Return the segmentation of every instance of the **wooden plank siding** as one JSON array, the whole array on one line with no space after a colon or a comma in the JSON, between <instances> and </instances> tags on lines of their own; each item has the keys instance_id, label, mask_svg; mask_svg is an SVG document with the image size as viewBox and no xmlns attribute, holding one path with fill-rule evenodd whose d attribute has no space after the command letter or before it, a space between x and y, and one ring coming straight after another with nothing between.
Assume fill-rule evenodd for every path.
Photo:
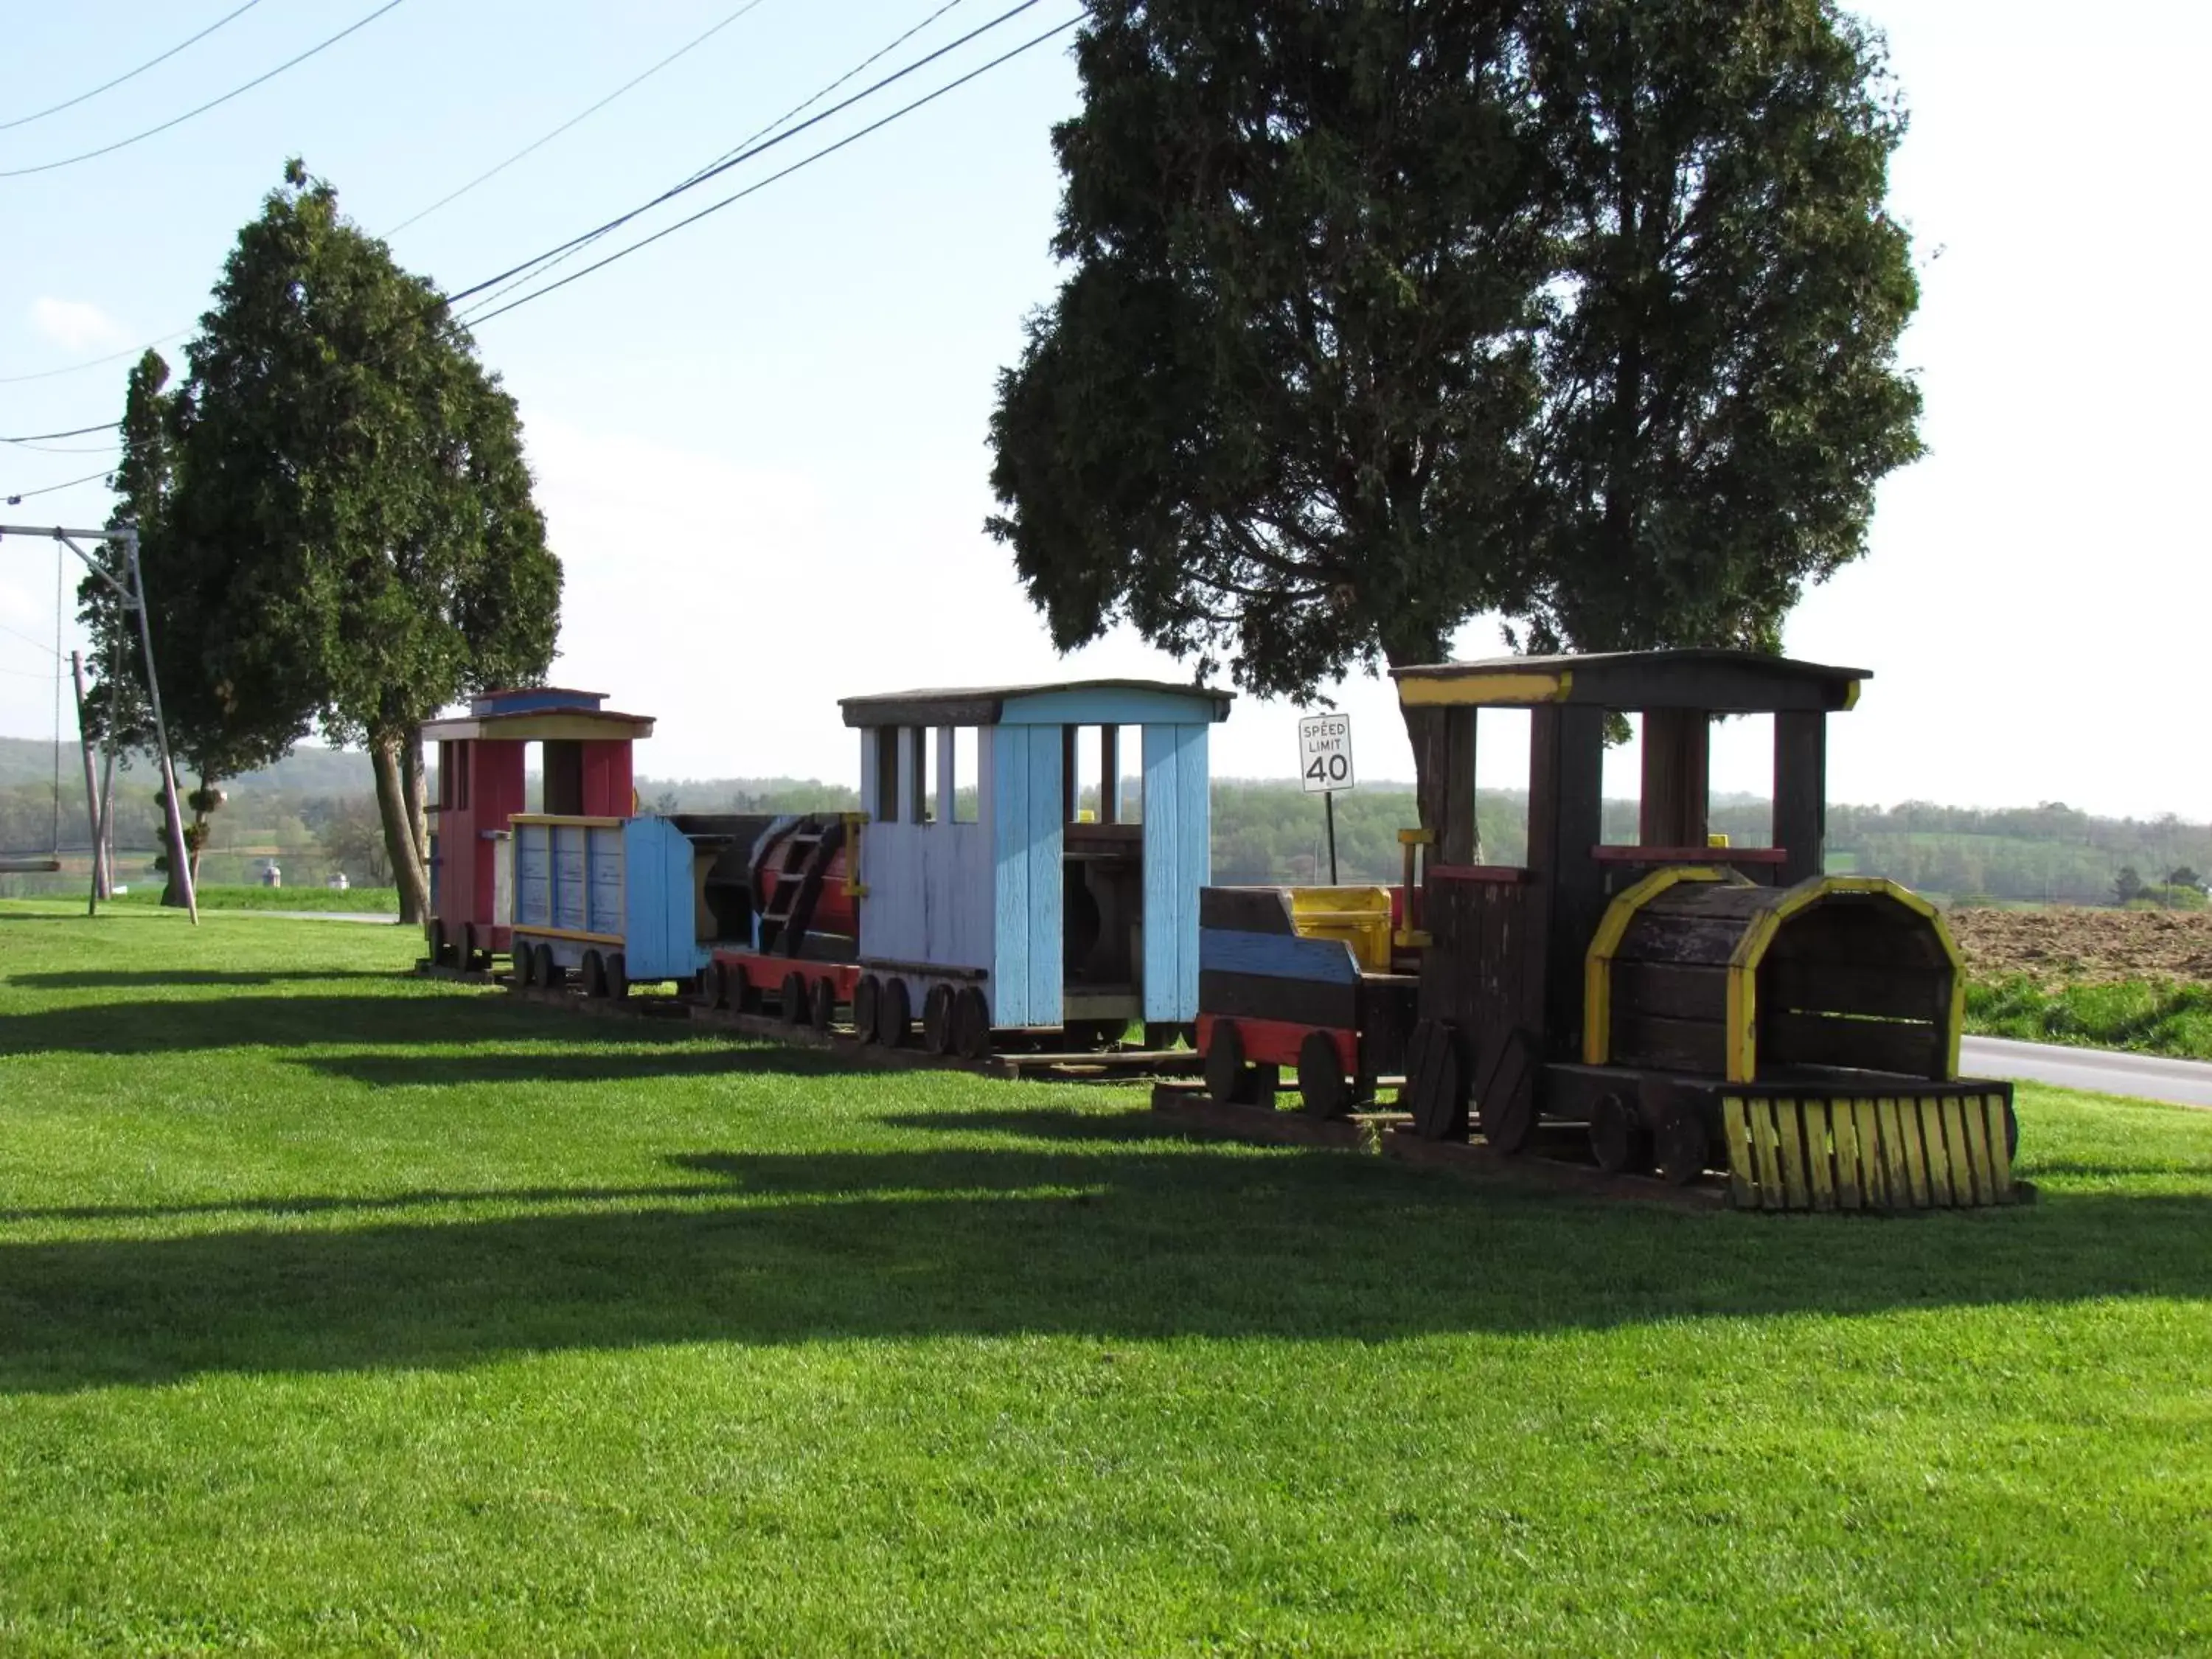
<instances>
[{"instance_id":1,"label":"wooden plank siding","mask_svg":"<svg viewBox=\"0 0 2212 1659\"><path fill-rule=\"evenodd\" d=\"M1198 894L1211 880L1210 793L1207 725L1146 725L1142 727L1144 899L1144 1017L1148 1022L1188 1023L1198 1017L1200 970Z\"/></svg>"},{"instance_id":2,"label":"wooden plank siding","mask_svg":"<svg viewBox=\"0 0 2212 1659\"><path fill-rule=\"evenodd\" d=\"M1060 733L1058 726L1004 726L981 729L979 750L988 754L988 808L993 866L994 946L988 988L994 1024L1000 1026L1058 1025L1063 1018L1064 997L1061 933L1063 906L1063 827L1060 817Z\"/></svg>"}]
</instances>

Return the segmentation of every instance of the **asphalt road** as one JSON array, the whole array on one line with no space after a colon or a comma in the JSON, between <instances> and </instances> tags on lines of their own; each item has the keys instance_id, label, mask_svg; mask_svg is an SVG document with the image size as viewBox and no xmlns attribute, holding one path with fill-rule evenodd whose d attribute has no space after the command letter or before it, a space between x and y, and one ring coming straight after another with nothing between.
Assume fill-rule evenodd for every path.
<instances>
[{"instance_id":1,"label":"asphalt road","mask_svg":"<svg viewBox=\"0 0 2212 1659\"><path fill-rule=\"evenodd\" d=\"M2070 1088L2212 1109L2212 1063L2033 1043L1991 1037L1967 1036L1961 1040L1961 1070L1971 1075L2040 1082Z\"/></svg>"}]
</instances>

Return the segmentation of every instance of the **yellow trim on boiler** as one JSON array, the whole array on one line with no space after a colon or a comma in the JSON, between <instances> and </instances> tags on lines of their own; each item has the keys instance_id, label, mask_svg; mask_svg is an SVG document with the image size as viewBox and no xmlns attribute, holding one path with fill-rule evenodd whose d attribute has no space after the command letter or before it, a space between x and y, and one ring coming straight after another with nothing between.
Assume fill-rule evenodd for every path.
<instances>
[{"instance_id":1,"label":"yellow trim on boiler","mask_svg":"<svg viewBox=\"0 0 2212 1659\"><path fill-rule=\"evenodd\" d=\"M1491 673L1450 677L1401 678L1398 684L1401 707L1526 705L1566 701L1572 689L1571 671L1547 673Z\"/></svg>"},{"instance_id":2,"label":"yellow trim on boiler","mask_svg":"<svg viewBox=\"0 0 2212 1659\"><path fill-rule=\"evenodd\" d=\"M1945 1080L1958 1077L1965 998L1965 979L1961 957L1940 914L1927 899L1884 878L1850 876L1814 877L1780 893L1774 902L1761 910L1734 948L1727 971L1727 1079L1733 1083L1750 1083L1757 1075L1757 973L1784 921L1833 894L1884 894L1930 922L1951 969L1951 988L1946 1025Z\"/></svg>"},{"instance_id":3,"label":"yellow trim on boiler","mask_svg":"<svg viewBox=\"0 0 2212 1659\"><path fill-rule=\"evenodd\" d=\"M1583 1059L1586 1065L1602 1066L1610 1062L1610 988L1612 960L1635 916L1649 901L1680 882L1723 882L1741 879L1732 873L1712 866L1668 866L1651 872L1613 899L1593 939L1586 957Z\"/></svg>"}]
</instances>

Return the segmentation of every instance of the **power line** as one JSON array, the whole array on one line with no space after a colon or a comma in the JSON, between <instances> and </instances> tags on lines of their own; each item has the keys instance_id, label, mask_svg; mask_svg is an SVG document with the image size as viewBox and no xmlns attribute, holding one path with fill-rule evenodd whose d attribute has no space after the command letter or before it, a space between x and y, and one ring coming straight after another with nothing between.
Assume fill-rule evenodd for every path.
<instances>
[{"instance_id":1,"label":"power line","mask_svg":"<svg viewBox=\"0 0 2212 1659\"><path fill-rule=\"evenodd\" d=\"M27 498L46 495L96 480L103 480L110 477L114 469L106 468L84 477L37 489L9 493L4 498L7 504L15 505Z\"/></svg>"},{"instance_id":2,"label":"power line","mask_svg":"<svg viewBox=\"0 0 2212 1659\"><path fill-rule=\"evenodd\" d=\"M31 645L50 655L57 654L51 646L4 623L0 623L0 632L4 632L24 642Z\"/></svg>"},{"instance_id":3,"label":"power line","mask_svg":"<svg viewBox=\"0 0 2212 1659\"><path fill-rule=\"evenodd\" d=\"M590 275L768 186L861 139L1076 26L1083 20L1080 13L894 112L767 177L579 270L470 319L472 326L492 319Z\"/></svg>"},{"instance_id":4,"label":"power line","mask_svg":"<svg viewBox=\"0 0 2212 1659\"><path fill-rule=\"evenodd\" d=\"M575 115L444 197L382 233L387 237L397 234L459 198L602 109L704 43L755 9L763 0L748 0L702 33Z\"/></svg>"},{"instance_id":5,"label":"power line","mask_svg":"<svg viewBox=\"0 0 2212 1659\"><path fill-rule=\"evenodd\" d=\"M111 421L83 428L14 437L0 437L0 443L14 444L28 444L50 440L84 435L96 432L114 430L119 423Z\"/></svg>"},{"instance_id":6,"label":"power line","mask_svg":"<svg viewBox=\"0 0 2212 1659\"><path fill-rule=\"evenodd\" d=\"M133 69L85 93L28 115L0 123L0 132L27 125L78 105L128 81L167 60L254 8L262 0L246 0L246 3L182 42Z\"/></svg>"},{"instance_id":7,"label":"power line","mask_svg":"<svg viewBox=\"0 0 2212 1659\"><path fill-rule=\"evenodd\" d=\"M36 166L0 171L0 179L15 178L51 171L109 154L167 131L228 101L315 56L403 3L404 0L386 0L385 3L352 24L276 67L210 100L155 126L97 149Z\"/></svg>"},{"instance_id":8,"label":"power line","mask_svg":"<svg viewBox=\"0 0 2212 1659\"><path fill-rule=\"evenodd\" d=\"M555 256L602 236L676 197L807 130L1034 7L1041 0L1020 0L1018 4L984 24L816 115L732 156L696 173L635 208L587 232L571 238L494 276L447 296L448 304L456 303L540 265Z\"/></svg>"},{"instance_id":9,"label":"power line","mask_svg":"<svg viewBox=\"0 0 2212 1659\"><path fill-rule=\"evenodd\" d=\"M121 441L119 434L110 445L77 446L54 445L16 441L17 447L40 453L65 454L85 454L109 453L114 446Z\"/></svg>"},{"instance_id":10,"label":"power line","mask_svg":"<svg viewBox=\"0 0 2212 1659\"><path fill-rule=\"evenodd\" d=\"M792 119L902 46L963 2L946 0L917 23L805 100L743 139L734 149L714 159L718 162L726 159ZM563 264L609 233L603 229L588 235L562 252L538 263L525 274L495 289L477 302L477 314L483 314L494 301ZM703 167L691 176L696 179L706 171Z\"/></svg>"},{"instance_id":11,"label":"power line","mask_svg":"<svg viewBox=\"0 0 2212 1659\"><path fill-rule=\"evenodd\" d=\"M0 377L0 385L9 385L43 380L80 372L125 359L141 356L145 352L182 337L191 331L189 326L171 332L140 345L96 358L49 370Z\"/></svg>"}]
</instances>

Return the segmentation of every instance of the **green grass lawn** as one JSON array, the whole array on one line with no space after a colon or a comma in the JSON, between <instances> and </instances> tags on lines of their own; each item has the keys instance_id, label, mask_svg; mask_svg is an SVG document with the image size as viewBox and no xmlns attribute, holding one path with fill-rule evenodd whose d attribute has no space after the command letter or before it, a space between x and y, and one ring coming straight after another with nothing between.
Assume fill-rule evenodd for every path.
<instances>
[{"instance_id":1,"label":"green grass lawn","mask_svg":"<svg viewBox=\"0 0 2212 1659\"><path fill-rule=\"evenodd\" d=\"M1483 1184L1352 1154L1205 1143L1164 1132L1128 1093L837 1068L823 1057L511 1003L500 994L395 976L419 942L403 929L123 910L90 924L57 907L0 905L0 1651L721 1650L746 1652L2182 1652L2212 1641L2212 1114L2023 1090L2021 1168L2043 1200L2021 1210L1888 1218L1705 1214Z\"/></svg>"},{"instance_id":2,"label":"green grass lawn","mask_svg":"<svg viewBox=\"0 0 2212 1659\"><path fill-rule=\"evenodd\" d=\"M295 911L301 912L387 913L396 919L398 914L398 889L392 887L355 887L345 890L311 887L267 888L256 884L209 884L200 886L195 896L202 910ZM157 907L161 903L163 879L155 875L135 884L114 902L131 906Z\"/></svg>"},{"instance_id":3,"label":"green grass lawn","mask_svg":"<svg viewBox=\"0 0 2212 1659\"><path fill-rule=\"evenodd\" d=\"M1995 981L1969 982L1966 1029L1990 1036L2113 1050L2128 1050L2191 1059L2212 1060L2212 987L2175 981L2131 981L2045 988L2024 974Z\"/></svg>"}]
</instances>

